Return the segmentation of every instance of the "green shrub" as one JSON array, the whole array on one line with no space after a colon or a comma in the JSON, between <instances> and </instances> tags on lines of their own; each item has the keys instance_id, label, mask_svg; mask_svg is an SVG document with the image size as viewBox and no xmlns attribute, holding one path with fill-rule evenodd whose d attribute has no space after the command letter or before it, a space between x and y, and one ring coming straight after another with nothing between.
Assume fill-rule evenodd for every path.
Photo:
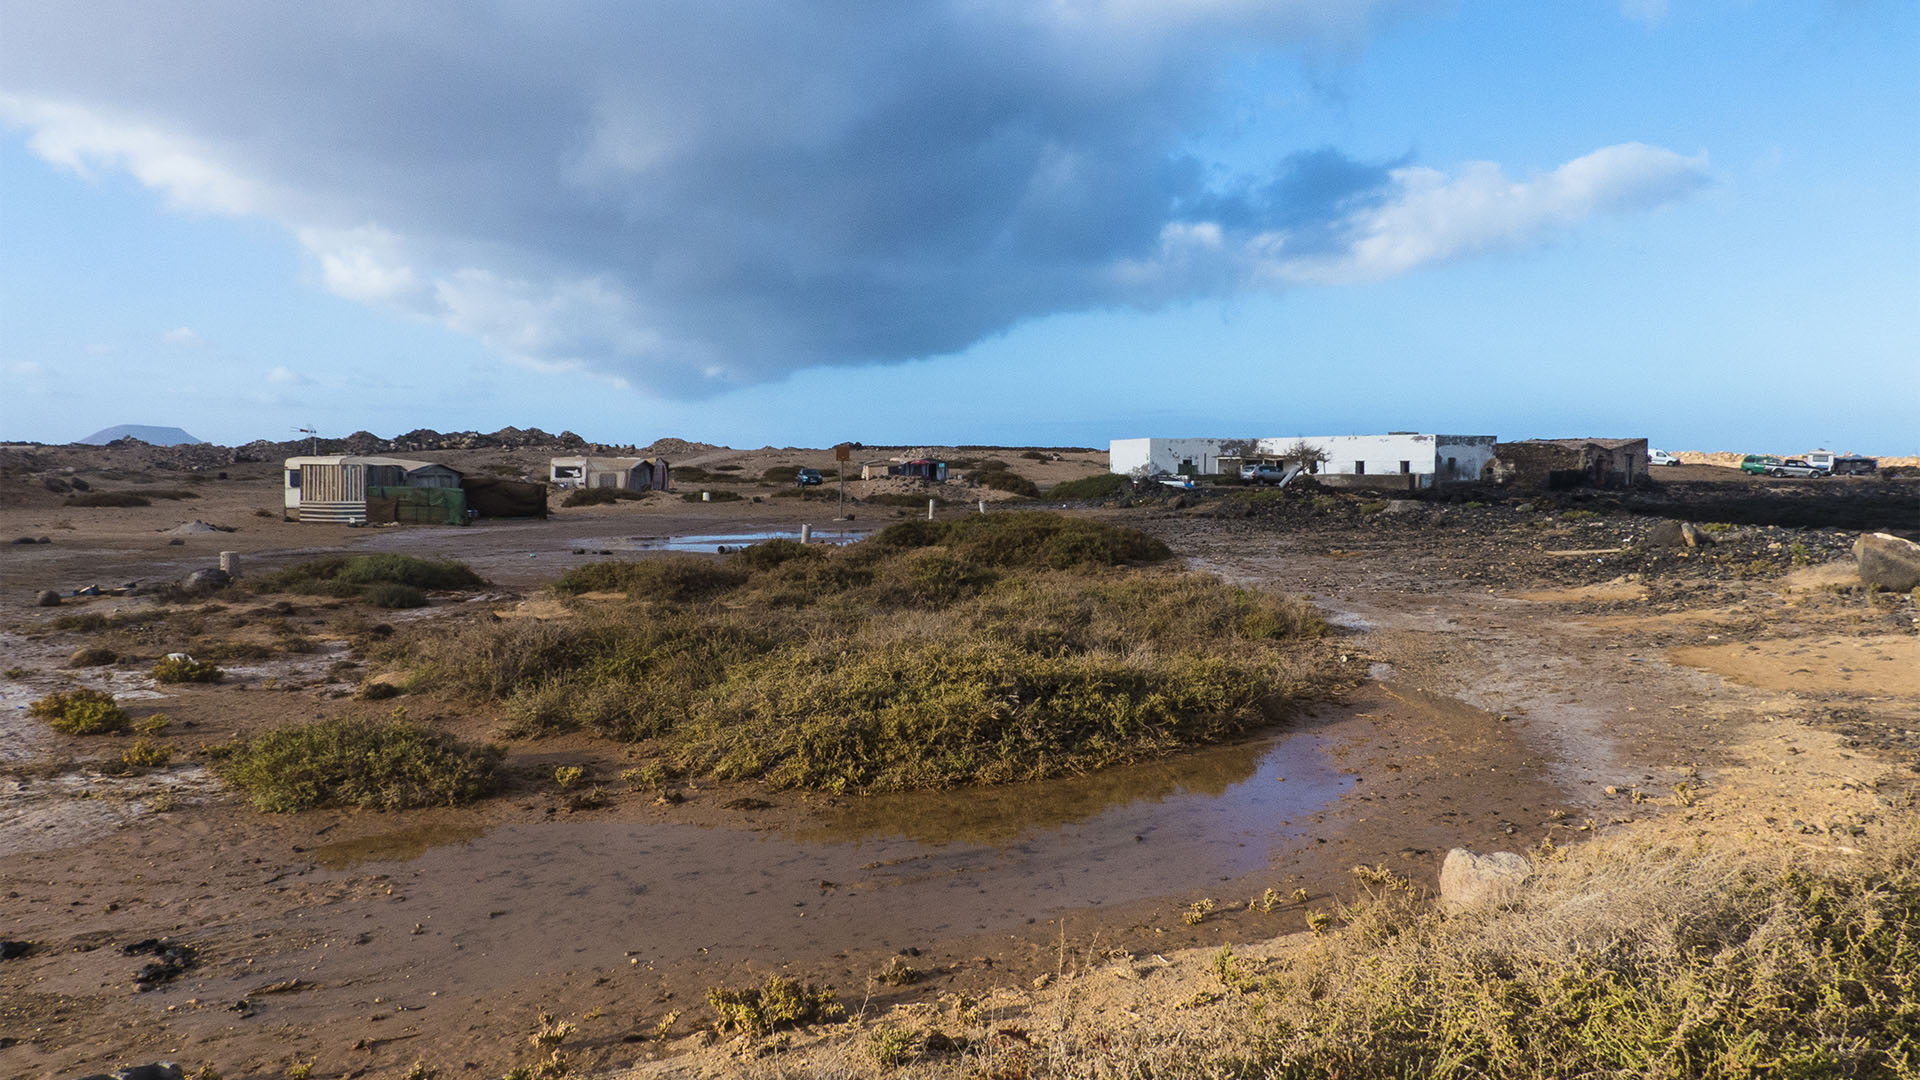
<instances>
[{"instance_id":1,"label":"green shrub","mask_svg":"<svg viewBox=\"0 0 1920 1080\"><path fill-rule=\"evenodd\" d=\"M970 473L971 478L980 484L991 489L1008 492L1022 497L1038 498L1041 490L1030 480L1003 467L998 469L986 469Z\"/></svg>"},{"instance_id":2,"label":"green shrub","mask_svg":"<svg viewBox=\"0 0 1920 1080\"><path fill-rule=\"evenodd\" d=\"M219 682L223 673L219 667L210 661L196 661L186 656L169 656L156 663L151 670L153 676L159 683L170 684L190 682L205 683Z\"/></svg>"},{"instance_id":3,"label":"green shrub","mask_svg":"<svg viewBox=\"0 0 1920 1080\"><path fill-rule=\"evenodd\" d=\"M755 1035L763 1035L779 1029L840 1019L845 1014L833 991L772 974L763 986L738 989L715 987L708 990L707 1001L717 1014L716 1026L721 1032L734 1031Z\"/></svg>"},{"instance_id":4,"label":"green shrub","mask_svg":"<svg viewBox=\"0 0 1920 1080\"><path fill-rule=\"evenodd\" d=\"M374 606L385 609L409 609L427 606L429 602L427 595L421 590L409 585L390 582L380 582L366 586L361 594L363 599Z\"/></svg>"},{"instance_id":5,"label":"green shrub","mask_svg":"<svg viewBox=\"0 0 1920 1080\"><path fill-rule=\"evenodd\" d=\"M554 586L555 591L565 594L618 591L637 598L682 602L714 596L737 587L747 581L747 575L734 565L739 556L724 562L691 555L672 555L652 558L591 563L568 571Z\"/></svg>"},{"instance_id":6,"label":"green shrub","mask_svg":"<svg viewBox=\"0 0 1920 1080\"><path fill-rule=\"evenodd\" d=\"M31 715L44 719L54 730L71 735L109 734L125 730L128 725L128 716L115 702L112 693L86 688L67 691L57 691L31 703L29 709Z\"/></svg>"},{"instance_id":7,"label":"green shrub","mask_svg":"<svg viewBox=\"0 0 1920 1080\"><path fill-rule=\"evenodd\" d=\"M71 507L104 508L108 507L123 508L151 506L150 501L142 496L128 492L115 492L100 491L75 494L65 499L65 505Z\"/></svg>"},{"instance_id":8,"label":"green shrub","mask_svg":"<svg viewBox=\"0 0 1920 1080\"><path fill-rule=\"evenodd\" d=\"M138 770L162 767L171 760L174 752L171 746L146 737L142 737L135 740L122 754L122 764L130 770Z\"/></svg>"},{"instance_id":9,"label":"green shrub","mask_svg":"<svg viewBox=\"0 0 1920 1080\"><path fill-rule=\"evenodd\" d=\"M826 546L802 544L793 540L776 538L747 546L730 556L728 564L752 570L766 570L797 560L823 561L827 556Z\"/></svg>"},{"instance_id":10,"label":"green shrub","mask_svg":"<svg viewBox=\"0 0 1920 1080\"><path fill-rule=\"evenodd\" d=\"M1132 529L1039 511L1018 511L971 516L943 521L897 523L874 535L869 542L882 549L899 549L937 545L947 546L963 557L986 565L1064 568L1104 566L1161 561L1172 557L1172 551L1161 540Z\"/></svg>"},{"instance_id":11,"label":"green shrub","mask_svg":"<svg viewBox=\"0 0 1920 1080\"><path fill-rule=\"evenodd\" d=\"M374 555L332 556L311 560L256 580L252 588L259 593L291 592L300 594L372 599L370 591L373 586L400 585L416 590L456 590L485 585L485 581L464 564L453 560L432 560L402 555L382 554ZM418 603L382 603L386 607L420 606L425 603L423 596ZM383 594L390 599L404 595L388 591Z\"/></svg>"},{"instance_id":12,"label":"green shrub","mask_svg":"<svg viewBox=\"0 0 1920 1080\"><path fill-rule=\"evenodd\" d=\"M334 719L279 728L228 746L214 757L212 768L222 779L247 793L250 803L262 812L288 812L325 806L346 806L382 810L459 805L488 795L497 788L502 749L491 746L475 747L404 720Z\"/></svg>"},{"instance_id":13,"label":"green shrub","mask_svg":"<svg viewBox=\"0 0 1920 1080\"><path fill-rule=\"evenodd\" d=\"M1046 490L1045 495L1049 500L1097 500L1111 498L1132 492L1132 480L1124 475L1109 473L1086 477L1057 484Z\"/></svg>"},{"instance_id":14,"label":"green shrub","mask_svg":"<svg viewBox=\"0 0 1920 1080\"><path fill-rule=\"evenodd\" d=\"M648 493L620 488L601 487L575 488L562 500L562 506L567 508L598 505L608 505L623 501L642 501Z\"/></svg>"},{"instance_id":15,"label":"green shrub","mask_svg":"<svg viewBox=\"0 0 1920 1080\"><path fill-rule=\"evenodd\" d=\"M744 497L735 491L687 491L682 496L682 501L692 503L741 501Z\"/></svg>"},{"instance_id":16,"label":"green shrub","mask_svg":"<svg viewBox=\"0 0 1920 1080\"><path fill-rule=\"evenodd\" d=\"M1602 516L1598 511L1582 509L1576 509L1565 512L1561 516L1563 521L1579 523L1596 520Z\"/></svg>"}]
</instances>

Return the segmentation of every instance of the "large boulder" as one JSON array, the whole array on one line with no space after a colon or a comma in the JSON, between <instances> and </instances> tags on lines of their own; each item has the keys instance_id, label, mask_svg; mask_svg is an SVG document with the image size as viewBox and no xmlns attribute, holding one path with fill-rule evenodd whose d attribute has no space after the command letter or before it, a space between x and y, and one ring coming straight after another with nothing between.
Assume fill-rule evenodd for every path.
<instances>
[{"instance_id":1,"label":"large boulder","mask_svg":"<svg viewBox=\"0 0 1920 1080\"><path fill-rule=\"evenodd\" d=\"M1682 547L1693 548L1702 546L1709 542L1706 534L1702 533L1691 522L1670 520L1661 521L1648 535L1645 542L1649 547Z\"/></svg>"},{"instance_id":2,"label":"large boulder","mask_svg":"<svg viewBox=\"0 0 1920 1080\"><path fill-rule=\"evenodd\" d=\"M1862 583L1894 591L1905 592L1920 586L1920 544L1885 533L1867 533L1858 538L1853 550Z\"/></svg>"},{"instance_id":3,"label":"large boulder","mask_svg":"<svg viewBox=\"0 0 1920 1080\"><path fill-rule=\"evenodd\" d=\"M1442 904L1450 909L1462 910L1502 901L1510 897L1532 872L1531 864L1525 856L1510 852L1477 853L1463 848L1450 849L1442 867L1439 881Z\"/></svg>"},{"instance_id":4,"label":"large boulder","mask_svg":"<svg viewBox=\"0 0 1920 1080\"><path fill-rule=\"evenodd\" d=\"M231 585L231 577L227 571L216 568L204 568L190 572L181 584L188 591L198 593L213 592Z\"/></svg>"}]
</instances>

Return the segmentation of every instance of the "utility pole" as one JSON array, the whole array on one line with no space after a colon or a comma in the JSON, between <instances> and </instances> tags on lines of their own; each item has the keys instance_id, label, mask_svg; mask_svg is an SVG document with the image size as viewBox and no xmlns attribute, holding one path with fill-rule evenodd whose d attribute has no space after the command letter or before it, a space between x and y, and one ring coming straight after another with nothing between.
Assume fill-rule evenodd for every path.
<instances>
[{"instance_id":1,"label":"utility pole","mask_svg":"<svg viewBox=\"0 0 1920 1080\"><path fill-rule=\"evenodd\" d=\"M295 429L300 433L309 435L312 439L310 450L312 456L317 456L317 429L310 427L303 427Z\"/></svg>"}]
</instances>

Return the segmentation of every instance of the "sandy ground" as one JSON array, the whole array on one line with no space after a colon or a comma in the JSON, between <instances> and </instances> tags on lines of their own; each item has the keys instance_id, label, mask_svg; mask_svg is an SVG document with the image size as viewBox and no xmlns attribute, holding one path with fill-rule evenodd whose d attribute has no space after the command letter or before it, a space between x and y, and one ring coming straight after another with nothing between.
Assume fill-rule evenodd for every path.
<instances>
[{"instance_id":1,"label":"sandy ground","mask_svg":"<svg viewBox=\"0 0 1920 1080\"><path fill-rule=\"evenodd\" d=\"M495 584L488 592L378 619L449 619L516 611L563 569L644 537L739 534L831 521L832 506L744 486L749 502L654 500L460 529L350 529L279 522L277 470L196 485L203 498L134 509L68 510L35 495L0 506L0 533L52 539L0 549L0 651L0 937L36 943L29 955L0 963L0 1071L59 1078L139 1060L214 1063L228 1076L278 1076L298 1060L319 1076L399 1076L421 1061L447 1075L491 1076L530 1059L525 1039L543 1010L579 1025L568 1049L577 1071L727 1075L766 1044L708 1043L703 989L785 971L833 986L865 1024L900 1023L983 1002L985 1023L1038 1030L1069 1001L1123 1028L1152 1022L1194 995L1219 944L1264 956L1355 889L1349 866L1380 863L1430 885L1447 847L1515 848L1640 828L1732 829L1789 843L1835 845L1909 805L1920 713L1913 600L1849 590L1839 565L1727 579L1683 563L1666 575L1570 581L1563 550L1617 550L1603 532L1473 535L1442 520L1393 530L1336 522L1304 529L1216 519L1162 503L1097 513L1161 534L1195 564L1234 580L1306 594L1331 613L1371 682L1270 737L1089 778L987 791L848 801L694 783L675 806L607 782L608 807L577 811L547 777L563 762L611 779L626 763L622 748L575 737L513 744L511 791L470 810L262 816L237 803L190 760L190 750L279 722L394 708L476 738L496 733L496 721L414 695L373 704L350 695L370 671L347 646L372 620L349 604L232 597L199 617L202 633L298 635L315 650L241 664L217 687L156 687L143 670L188 632L171 618L111 632L128 659L112 667L65 668L66 655L100 635L54 630L59 616L147 611L140 597L106 596L33 609L35 590L171 578L237 550L251 572L339 549L442 554L467 560ZM24 716L27 701L75 683L113 689L135 716L165 710L182 757L136 778L108 774L117 742L60 737ZM193 946L193 963L176 978L141 993L126 946L159 936ZM1003 458L1044 483L1094 471L1090 462ZM831 455L771 450L737 456L762 469ZM1244 904L1268 887L1310 897L1260 914ZM895 520L904 508L855 506L853 528ZM165 531L196 517L237 531L174 537ZM921 975L905 987L875 977L899 956ZM1453 570L1478 561L1513 566L1492 583ZM803 1035L789 1044L796 1061L839 1044ZM1197 926L1181 920L1190 903L1216 901Z\"/></svg>"}]
</instances>

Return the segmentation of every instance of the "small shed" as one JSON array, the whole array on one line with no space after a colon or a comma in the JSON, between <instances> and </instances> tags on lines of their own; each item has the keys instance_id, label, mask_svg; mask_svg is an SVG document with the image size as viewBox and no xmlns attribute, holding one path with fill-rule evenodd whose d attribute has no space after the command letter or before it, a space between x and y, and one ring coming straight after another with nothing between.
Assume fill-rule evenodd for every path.
<instances>
[{"instance_id":1,"label":"small shed","mask_svg":"<svg viewBox=\"0 0 1920 1080\"><path fill-rule=\"evenodd\" d=\"M947 480L948 467L944 461L920 458L888 466L887 475L921 480L930 483L941 483Z\"/></svg>"},{"instance_id":2,"label":"small shed","mask_svg":"<svg viewBox=\"0 0 1920 1080\"><path fill-rule=\"evenodd\" d=\"M285 458L284 505L286 514L302 522L365 524L369 519L369 499L381 500L382 520L400 520L399 504L407 504L406 520L459 522L465 520L464 498L460 489L461 473L447 466L427 461L374 456L332 455ZM418 496L408 494L409 489L423 492Z\"/></svg>"},{"instance_id":3,"label":"small shed","mask_svg":"<svg viewBox=\"0 0 1920 1080\"><path fill-rule=\"evenodd\" d=\"M550 483L565 489L593 487L625 489L635 491L668 490L670 483L669 463L663 458L573 456L550 458Z\"/></svg>"}]
</instances>

